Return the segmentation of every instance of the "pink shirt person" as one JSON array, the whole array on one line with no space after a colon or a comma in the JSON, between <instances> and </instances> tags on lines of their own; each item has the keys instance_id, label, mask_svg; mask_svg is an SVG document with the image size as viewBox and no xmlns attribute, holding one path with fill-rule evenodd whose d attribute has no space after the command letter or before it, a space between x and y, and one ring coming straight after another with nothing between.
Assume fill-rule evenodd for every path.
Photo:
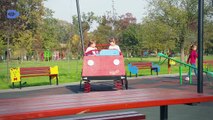
<instances>
[{"instance_id":1,"label":"pink shirt person","mask_svg":"<svg viewBox=\"0 0 213 120\"><path fill-rule=\"evenodd\" d=\"M196 50L192 50L187 60L187 63L194 64L196 64L196 60L198 56Z\"/></svg>"}]
</instances>

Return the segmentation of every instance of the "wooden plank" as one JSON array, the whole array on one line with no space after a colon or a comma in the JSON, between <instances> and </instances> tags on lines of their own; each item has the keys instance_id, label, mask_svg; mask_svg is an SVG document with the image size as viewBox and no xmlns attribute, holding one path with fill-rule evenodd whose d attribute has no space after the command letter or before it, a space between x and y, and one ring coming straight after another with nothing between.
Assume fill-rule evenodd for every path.
<instances>
[{"instance_id":1,"label":"wooden plank","mask_svg":"<svg viewBox=\"0 0 213 120\"><path fill-rule=\"evenodd\" d=\"M58 75L46 74L38 74L32 75L34 74L30 74L28 75L24 75L20 77L23 78L34 77L43 76L56 76Z\"/></svg>"},{"instance_id":2,"label":"wooden plank","mask_svg":"<svg viewBox=\"0 0 213 120\"><path fill-rule=\"evenodd\" d=\"M48 67L38 67L36 68L20 68L20 73L21 75L26 74L34 74L45 73L49 73L50 72L50 68Z\"/></svg>"},{"instance_id":3,"label":"wooden plank","mask_svg":"<svg viewBox=\"0 0 213 120\"><path fill-rule=\"evenodd\" d=\"M48 96L28 98L8 99L0 99L0 119L27 119L47 117L55 116L70 115L86 113L93 112L97 112L113 110L117 110L135 108L149 107L167 105L182 104L191 103L204 102L213 101L213 95L203 94L194 93L180 90L172 90L156 88L148 89L125 90L121 91L99 92L92 93L74 94L62 95Z\"/></svg>"},{"instance_id":4,"label":"wooden plank","mask_svg":"<svg viewBox=\"0 0 213 120\"><path fill-rule=\"evenodd\" d=\"M134 66L135 66L139 69L151 69L152 67L152 63L150 62L135 62L131 63L133 67Z\"/></svg>"},{"instance_id":5,"label":"wooden plank","mask_svg":"<svg viewBox=\"0 0 213 120\"><path fill-rule=\"evenodd\" d=\"M137 66L138 69L151 69L151 67L143 66Z\"/></svg>"},{"instance_id":6,"label":"wooden plank","mask_svg":"<svg viewBox=\"0 0 213 120\"><path fill-rule=\"evenodd\" d=\"M29 77L44 76L50 76L50 67L31 67L27 68L20 68L20 73L22 78Z\"/></svg>"},{"instance_id":7,"label":"wooden plank","mask_svg":"<svg viewBox=\"0 0 213 120\"><path fill-rule=\"evenodd\" d=\"M27 75L40 74L49 74L51 72L49 71L24 71L23 73L23 71L19 73L22 75Z\"/></svg>"},{"instance_id":8,"label":"wooden plank","mask_svg":"<svg viewBox=\"0 0 213 120\"><path fill-rule=\"evenodd\" d=\"M204 64L213 65L213 60L207 60L203 62Z\"/></svg>"},{"instance_id":9,"label":"wooden plank","mask_svg":"<svg viewBox=\"0 0 213 120\"><path fill-rule=\"evenodd\" d=\"M139 65L150 66L153 64L151 63L132 63L132 65Z\"/></svg>"},{"instance_id":10,"label":"wooden plank","mask_svg":"<svg viewBox=\"0 0 213 120\"><path fill-rule=\"evenodd\" d=\"M20 70L38 70L45 69L49 69L49 67L47 66L43 67L30 67L20 68Z\"/></svg>"}]
</instances>

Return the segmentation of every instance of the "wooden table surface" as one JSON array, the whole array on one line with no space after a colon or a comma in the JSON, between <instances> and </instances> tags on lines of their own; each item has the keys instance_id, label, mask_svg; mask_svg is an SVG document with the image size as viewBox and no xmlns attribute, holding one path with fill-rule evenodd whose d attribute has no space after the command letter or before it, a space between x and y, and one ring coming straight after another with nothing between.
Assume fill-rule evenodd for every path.
<instances>
[{"instance_id":1,"label":"wooden table surface","mask_svg":"<svg viewBox=\"0 0 213 120\"><path fill-rule=\"evenodd\" d=\"M80 114L92 112L96 112L125 109L138 108L148 107L170 105L181 104L202 102L206 102L213 101L213 95L205 94L199 94L195 92L190 92L182 90L165 89L157 88L152 88L148 89L138 89L126 90L114 91L100 92L96 92L77 94L72 94L56 95L36 97L23 98L9 99L0 99L0 119L23 119L38 118L58 116Z\"/></svg>"}]
</instances>

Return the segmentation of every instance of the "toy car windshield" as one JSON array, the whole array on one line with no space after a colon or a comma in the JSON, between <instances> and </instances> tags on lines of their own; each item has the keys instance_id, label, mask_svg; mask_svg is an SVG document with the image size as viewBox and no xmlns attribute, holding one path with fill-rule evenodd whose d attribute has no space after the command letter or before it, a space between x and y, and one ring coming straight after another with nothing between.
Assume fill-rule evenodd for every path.
<instances>
[{"instance_id":1,"label":"toy car windshield","mask_svg":"<svg viewBox=\"0 0 213 120\"><path fill-rule=\"evenodd\" d=\"M120 52L118 50L114 50L104 49L105 50L101 50L99 53L99 54L96 55L98 56L116 56L120 55Z\"/></svg>"}]
</instances>

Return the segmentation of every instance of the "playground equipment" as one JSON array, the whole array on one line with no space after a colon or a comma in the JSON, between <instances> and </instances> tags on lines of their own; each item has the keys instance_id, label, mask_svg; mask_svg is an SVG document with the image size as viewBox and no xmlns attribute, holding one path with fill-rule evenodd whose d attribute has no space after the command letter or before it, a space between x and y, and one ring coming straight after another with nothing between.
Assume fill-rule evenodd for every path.
<instances>
[{"instance_id":1,"label":"playground equipment","mask_svg":"<svg viewBox=\"0 0 213 120\"><path fill-rule=\"evenodd\" d=\"M19 82L20 88L20 90L22 86L22 82L21 84L23 78L36 77L45 76L49 76L49 81L51 86L52 82L52 79L56 78L56 85L58 85L58 66L51 67L49 66L46 66L42 67L29 67L25 68L21 67L17 68L11 68L10 71L10 75L12 86L14 89L14 84L18 82Z\"/></svg>"},{"instance_id":2,"label":"playground equipment","mask_svg":"<svg viewBox=\"0 0 213 120\"><path fill-rule=\"evenodd\" d=\"M125 70L124 59L122 55L120 55L119 51L115 50L101 50L99 54L87 56L84 56L83 61L82 75L82 79L80 82L80 87L81 89L82 81L84 81L84 91L86 92L90 92L91 87L90 82L92 80L114 80L114 84L117 89L122 89L122 88L124 84L126 89L128 88L128 84Z\"/></svg>"},{"instance_id":3,"label":"playground equipment","mask_svg":"<svg viewBox=\"0 0 213 120\"><path fill-rule=\"evenodd\" d=\"M150 69L151 73L152 76L152 71L156 72L157 76L160 71L160 66L156 64L157 65L153 65L153 63L151 62L132 62L128 64L128 69L130 73L130 78L132 74L136 74L136 78L138 75L138 73L140 69Z\"/></svg>"},{"instance_id":4,"label":"playground equipment","mask_svg":"<svg viewBox=\"0 0 213 120\"><path fill-rule=\"evenodd\" d=\"M158 56L171 60L175 61L175 62L180 64L179 68L180 82L181 86L182 84L182 65L186 66L184 67L189 67L189 71L190 71L189 74L190 81L189 79L190 84L192 84L191 70L190 69L198 69L196 67L192 66L191 65L181 61L175 59L171 57L168 57L167 55L160 53L158 53ZM210 80L209 76L212 76L213 78L213 72L207 71L208 70L203 70L204 74L205 72L209 81Z\"/></svg>"}]
</instances>

